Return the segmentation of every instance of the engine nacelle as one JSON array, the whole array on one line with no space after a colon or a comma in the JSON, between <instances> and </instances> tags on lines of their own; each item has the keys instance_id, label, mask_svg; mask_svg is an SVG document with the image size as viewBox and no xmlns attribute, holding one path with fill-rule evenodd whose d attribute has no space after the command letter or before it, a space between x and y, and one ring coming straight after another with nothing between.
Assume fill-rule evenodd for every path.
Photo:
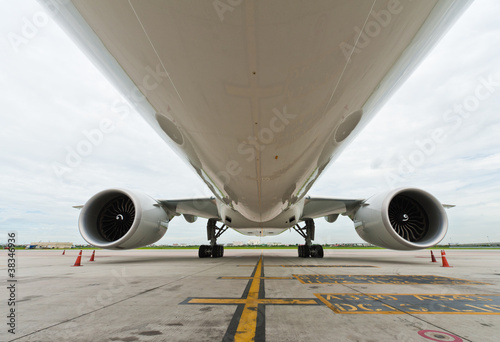
<instances>
[{"instance_id":1,"label":"engine nacelle","mask_svg":"<svg viewBox=\"0 0 500 342\"><path fill-rule=\"evenodd\" d=\"M357 234L367 242L384 248L400 250L414 250L427 248L435 245L443 239L447 231L448 219L442 204L432 195L422 190L413 188L401 188L373 196L366 201L356 212L353 219Z\"/></svg>"},{"instance_id":2,"label":"engine nacelle","mask_svg":"<svg viewBox=\"0 0 500 342\"><path fill-rule=\"evenodd\" d=\"M79 219L79 227L82 237L89 243L97 247L108 249L131 249L145 246L154 243L162 238L168 227L168 215L158 204L155 200L146 195L120 189L110 189L100 192L87 201L82 210Z\"/></svg>"}]
</instances>

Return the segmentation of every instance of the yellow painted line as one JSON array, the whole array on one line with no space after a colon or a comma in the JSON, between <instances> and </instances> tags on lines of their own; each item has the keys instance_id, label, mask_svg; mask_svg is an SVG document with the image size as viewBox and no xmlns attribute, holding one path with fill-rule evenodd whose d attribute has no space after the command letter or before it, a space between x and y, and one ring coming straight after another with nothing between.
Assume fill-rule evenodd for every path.
<instances>
[{"instance_id":1,"label":"yellow painted line","mask_svg":"<svg viewBox=\"0 0 500 342\"><path fill-rule=\"evenodd\" d=\"M500 315L500 313L496 313L492 312L493 313L483 312L425 312L413 311L409 312L403 311L383 312L371 311L356 311L352 312L350 311L346 311L342 312L336 311L330 307L333 310L337 313L342 314L377 314L392 315L411 314L425 314L448 315Z\"/></svg>"},{"instance_id":2,"label":"yellow painted line","mask_svg":"<svg viewBox=\"0 0 500 342\"><path fill-rule=\"evenodd\" d=\"M316 300L312 299L260 299L258 304L264 304L287 305L291 304L296 305L316 305L318 304Z\"/></svg>"},{"instance_id":3,"label":"yellow painted line","mask_svg":"<svg viewBox=\"0 0 500 342\"><path fill-rule=\"evenodd\" d=\"M255 265L237 265L237 267L255 267ZM266 263L266 267L282 267L282 265L267 265Z\"/></svg>"},{"instance_id":4,"label":"yellow painted line","mask_svg":"<svg viewBox=\"0 0 500 342\"><path fill-rule=\"evenodd\" d=\"M275 299L271 298L269 299L263 298L265 299L257 299L255 304L272 305L316 305L317 301L313 299ZM247 299L245 298L238 299L228 298L192 298L185 304L213 304L238 305L247 303Z\"/></svg>"},{"instance_id":5,"label":"yellow painted line","mask_svg":"<svg viewBox=\"0 0 500 342\"><path fill-rule=\"evenodd\" d=\"M382 278L386 275L345 275L323 274L293 274L292 276L298 280L303 284L375 284L380 285L384 284L397 285L492 285L492 284L456 278L436 276L443 279L435 279L429 278L427 282L419 282L412 280L405 280L404 276L388 276L387 279ZM411 277L423 279L427 277L433 277L428 275L424 275L422 276L407 276ZM353 281L341 278L335 279L335 277L345 277L353 279ZM401 281L393 280L399 277Z\"/></svg>"},{"instance_id":6,"label":"yellow painted line","mask_svg":"<svg viewBox=\"0 0 500 342\"><path fill-rule=\"evenodd\" d=\"M257 265L255 273L247 296L246 301L234 338L234 342L254 341L255 339L257 324L257 319L260 284L260 280L262 272L262 256L261 256Z\"/></svg>"},{"instance_id":7,"label":"yellow painted line","mask_svg":"<svg viewBox=\"0 0 500 342\"><path fill-rule=\"evenodd\" d=\"M224 280L230 279L245 280L256 279L255 277L236 276L232 277L220 277L217 279L226 279ZM269 280L287 280L296 279L293 277L260 277L257 279Z\"/></svg>"},{"instance_id":8,"label":"yellow painted line","mask_svg":"<svg viewBox=\"0 0 500 342\"><path fill-rule=\"evenodd\" d=\"M297 280L303 284L307 284L311 282L305 282L302 278L301 280L300 275L292 275L293 277L297 279Z\"/></svg>"},{"instance_id":9,"label":"yellow painted line","mask_svg":"<svg viewBox=\"0 0 500 342\"><path fill-rule=\"evenodd\" d=\"M460 278L456 278L454 277L452 278L456 280L460 280L468 283L463 285L472 285L481 284L488 285L492 285L494 284L483 282L473 280L469 280ZM453 285L455 284L451 284L449 285Z\"/></svg>"},{"instance_id":10,"label":"yellow painted line","mask_svg":"<svg viewBox=\"0 0 500 342\"><path fill-rule=\"evenodd\" d=\"M384 311L377 309L372 310L366 307L370 303L359 304L355 305L343 303L330 303L324 296L340 298L338 296L346 295L354 297L358 297L358 293L336 293L332 294L318 293L313 294L323 303L333 311L339 314L404 314L408 313L415 314L442 314L447 315L451 314L456 315L500 315L500 312L496 312L500 307L499 305L485 305L487 308L478 307L471 304L465 304L465 306L478 310L482 310L482 312L475 312L469 311L465 312L462 310L450 307L453 311L419 311L417 310L405 311L394 306L384 303L382 305L395 311ZM439 299L444 300L464 299L474 301L474 299L479 299L492 300L481 296L500 296L500 295L490 294L483 295L481 294L457 294L453 295L433 294L413 294L372 293L368 294L361 294L375 300L388 299L388 297L402 295L411 295L418 299L436 301ZM433 299L429 296L436 296L439 298ZM392 297L397 301L397 297ZM443 307L447 306L440 303ZM363 311L359 310L358 307L362 309Z\"/></svg>"},{"instance_id":11,"label":"yellow painted line","mask_svg":"<svg viewBox=\"0 0 500 342\"><path fill-rule=\"evenodd\" d=\"M235 305L239 304L243 304L247 303L245 298L239 299L233 299L229 298L225 299L221 298L192 298L186 303L189 304L235 304Z\"/></svg>"},{"instance_id":12,"label":"yellow painted line","mask_svg":"<svg viewBox=\"0 0 500 342\"><path fill-rule=\"evenodd\" d=\"M361 295L367 296L376 298L377 300L376 296L398 296L402 295L423 296L421 297L430 296L452 296L452 298L462 299L471 297L476 298L484 298L481 296L496 296L494 297L500 296L500 294L442 294L444 293L436 294L432 293L432 294L427 293L421 294L422 293L417 294L409 293L359 293L360 296ZM342 295L357 296L358 293L331 293L332 296L337 295Z\"/></svg>"},{"instance_id":13,"label":"yellow painted line","mask_svg":"<svg viewBox=\"0 0 500 342\"><path fill-rule=\"evenodd\" d=\"M333 311L336 313L340 313L339 309L333 306L333 304L328 301L320 294L315 293L314 295L322 302Z\"/></svg>"}]
</instances>

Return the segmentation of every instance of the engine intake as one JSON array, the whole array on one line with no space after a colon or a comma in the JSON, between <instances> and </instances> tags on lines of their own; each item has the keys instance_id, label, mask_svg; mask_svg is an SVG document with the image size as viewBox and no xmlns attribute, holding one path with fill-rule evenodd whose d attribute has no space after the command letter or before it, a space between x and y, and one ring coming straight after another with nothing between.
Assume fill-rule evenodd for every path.
<instances>
[{"instance_id":1,"label":"engine intake","mask_svg":"<svg viewBox=\"0 0 500 342\"><path fill-rule=\"evenodd\" d=\"M374 196L366 201L356 212L353 219L357 233L365 241L381 247L399 250L412 250L428 248L437 244L443 239L447 231L448 222L447 216L441 203L432 195L422 190L413 188L404 188L394 190Z\"/></svg>"},{"instance_id":2,"label":"engine intake","mask_svg":"<svg viewBox=\"0 0 500 342\"><path fill-rule=\"evenodd\" d=\"M119 189L109 189L95 195L84 205L79 218L79 227L82 237L89 243L97 247L109 249L128 249L142 247L153 243L162 238L168 227L168 217L165 211L159 206L155 200L146 195Z\"/></svg>"}]
</instances>

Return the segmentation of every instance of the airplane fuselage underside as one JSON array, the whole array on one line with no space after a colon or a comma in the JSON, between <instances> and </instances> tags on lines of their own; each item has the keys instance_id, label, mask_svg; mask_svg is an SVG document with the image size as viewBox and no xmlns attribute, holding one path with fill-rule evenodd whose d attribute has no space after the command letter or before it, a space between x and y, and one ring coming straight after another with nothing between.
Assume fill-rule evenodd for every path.
<instances>
[{"instance_id":1,"label":"airplane fuselage underside","mask_svg":"<svg viewBox=\"0 0 500 342\"><path fill-rule=\"evenodd\" d=\"M78 32L85 31L98 36L99 41L87 37L86 48L108 76L158 133L186 159L219 200L248 220L262 224L278 218L301 200L328 164L332 162L381 106L447 26L462 5L447 1L430 0L426 1L244 1L229 10L218 9L212 1L201 1L194 5L188 1L132 1L128 2L75 0L65 8L72 14L65 16L69 31Z\"/></svg>"}]
</instances>

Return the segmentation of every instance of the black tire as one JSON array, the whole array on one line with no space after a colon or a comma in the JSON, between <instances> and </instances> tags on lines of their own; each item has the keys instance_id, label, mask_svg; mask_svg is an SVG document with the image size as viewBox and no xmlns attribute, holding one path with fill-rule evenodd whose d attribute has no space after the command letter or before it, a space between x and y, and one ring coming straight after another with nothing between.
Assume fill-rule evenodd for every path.
<instances>
[{"instance_id":1,"label":"black tire","mask_svg":"<svg viewBox=\"0 0 500 342\"><path fill-rule=\"evenodd\" d=\"M318 249L318 245L311 245L310 248L310 254L312 258L316 258L317 257Z\"/></svg>"},{"instance_id":2,"label":"black tire","mask_svg":"<svg viewBox=\"0 0 500 342\"><path fill-rule=\"evenodd\" d=\"M310 246L306 245L304 245L304 254L303 254L304 256L302 257L307 258L311 256Z\"/></svg>"},{"instance_id":3,"label":"black tire","mask_svg":"<svg viewBox=\"0 0 500 342\"><path fill-rule=\"evenodd\" d=\"M212 257L214 258L218 258L223 256L223 246L221 245L214 245L212 249Z\"/></svg>"},{"instance_id":4,"label":"black tire","mask_svg":"<svg viewBox=\"0 0 500 342\"><path fill-rule=\"evenodd\" d=\"M199 250L199 258L205 258L210 256L210 253L208 253L208 248L211 246L204 245L200 245Z\"/></svg>"},{"instance_id":5,"label":"black tire","mask_svg":"<svg viewBox=\"0 0 500 342\"><path fill-rule=\"evenodd\" d=\"M323 247L320 245L312 245L311 248L311 257L318 258L323 258L324 254Z\"/></svg>"},{"instance_id":6,"label":"black tire","mask_svg":"<svg viewBox=\"0 0 500 342\"><path fill-rule=\"evenodd\" d=\"M305 258L309 257L310 253L309 254L309 249L307 245L299 245L298 247L298 251L299 257Z\"/></svg>"},{"instance_id":7,"label":"black tire","mask_svg":"<svg viewBox=\"0 0 500 342\"><path fill-rule=\"evenodd\" d=\"M324 256L324 251L322 246L320 245L318 245L318 249L317 256L315 257L319 258L323 258Z\"/></svg>"}]
</instances>

